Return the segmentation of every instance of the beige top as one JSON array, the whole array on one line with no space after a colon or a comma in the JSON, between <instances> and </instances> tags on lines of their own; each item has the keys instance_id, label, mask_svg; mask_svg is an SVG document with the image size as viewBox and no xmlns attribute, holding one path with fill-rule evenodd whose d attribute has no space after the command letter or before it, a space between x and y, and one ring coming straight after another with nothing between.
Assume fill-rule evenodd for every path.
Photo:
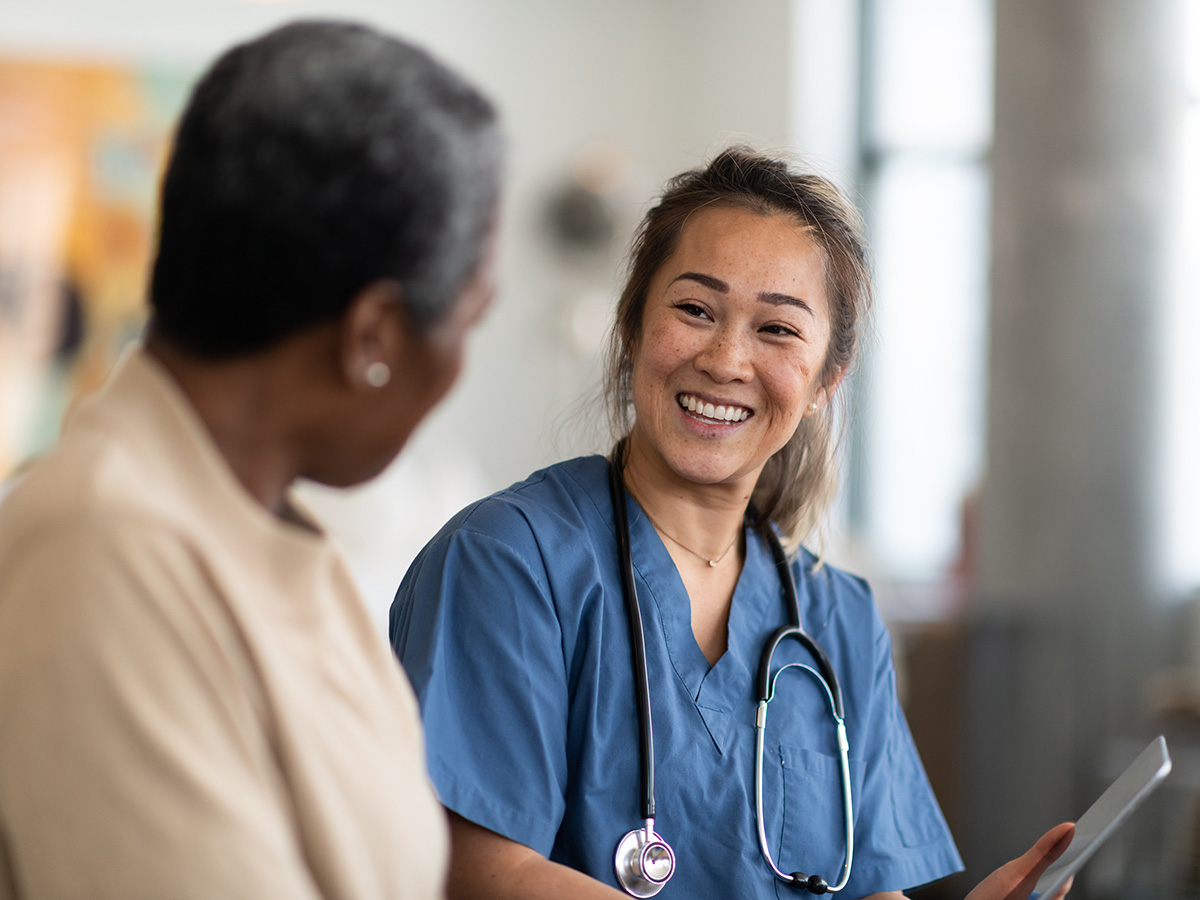
<instances>
[{"instance_id":1,"label":"beige top","mask_svg":"<svg viewBox=\"0 0 1200 900\"><path fill-rule=\"evenodd\" d=\"M0 898L354 898L431 898L442 894L448 851L447 824L425 775L420 723L413 693L384 641L372 628L341 557L317 527L285 524L256 503L235 479L178 387L143 350L125 359L109 385L74 414L58 445L21 480L0 506Z\"/></svg>"}]
</instances>

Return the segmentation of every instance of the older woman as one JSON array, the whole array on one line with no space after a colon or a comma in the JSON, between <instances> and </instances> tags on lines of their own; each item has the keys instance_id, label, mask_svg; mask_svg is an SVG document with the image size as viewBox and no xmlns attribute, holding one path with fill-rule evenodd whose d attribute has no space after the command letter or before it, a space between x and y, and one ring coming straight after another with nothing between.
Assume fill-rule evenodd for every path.
<instances>
[{"instance_id":1,"label":"older woman","mask_svg":"<svg viewBox=\"0 0 1200 900\"><path fill-rule=\"evenodd\" d=\"M563 462L463 511L427 546L404 579L392 610L391 637L422 702L432 779L453 820L452 895L463 897L617 897L610 885L641 897L770 897L793 888L890 897L958 870L960 860L927 781L896 698L889 637L865 584L801 549L789 560L780 543L796 546L820 521L836 482L830 439L831 404L855 354L857 330L870 297L865 252L854 211L829 183L752 152L734 149L672 181L641 227L616 315L606 388L619 439L612 454ZM1021 896L1022 880L1061 851L1065 825L978 888L981 897Z\"/></svg>"},{"instance_id":2,"label":"older woman","mask_svg":"<svg viewBox=\"0 0 1200 900\"><path fill-rule=\"evenodd\" d=\"M387 900L442 897L447 856L446 818L427 782L416 703L393 655L371 626L339 554L316 523L294 503L289 487L301 476L341 487L379 473L456 378L467 333L491 298L491 234L497 200L501 143L493 107L478 91L416 47L363 27L301 22L230 50L200 80L184 114L165 177L148 338L124 358L108 385L73 414L57 447L23 477L0 510L0 898L331 898Z\"/></svg>"}]
</instances>

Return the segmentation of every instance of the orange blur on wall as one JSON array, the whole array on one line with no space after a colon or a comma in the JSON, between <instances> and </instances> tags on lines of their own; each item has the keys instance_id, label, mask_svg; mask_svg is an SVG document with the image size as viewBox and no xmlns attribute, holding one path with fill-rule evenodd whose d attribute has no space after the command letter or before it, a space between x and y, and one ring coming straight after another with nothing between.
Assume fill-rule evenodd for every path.
<instances>
[{"instance_id":1,"label":"orange blur on wall","mask_svg":"<svg viewBox=\"0 0 1200 900\"><path fill-rule=\"evenodd\" d=\"M0 61L0 479L54 438L62 416L75 398L99 385L124 345L139 332L144 316L147 273L153 246L156 192L174 119L182 105L189 80L185 73L94 63L38 61Z\"/></svg>"}]
</instances>

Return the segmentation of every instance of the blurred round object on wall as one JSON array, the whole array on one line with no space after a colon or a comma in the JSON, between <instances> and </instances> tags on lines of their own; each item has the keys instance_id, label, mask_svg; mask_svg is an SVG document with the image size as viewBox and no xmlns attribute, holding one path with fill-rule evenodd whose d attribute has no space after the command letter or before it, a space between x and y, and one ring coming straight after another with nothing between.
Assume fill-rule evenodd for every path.
<instances>
[{"instance_id":1,"label":"blurred round object on wall","mask_svg":"<svg viewBox=\"0 0 1200 900\"><path fill-rule=\"evenodd\" d=\"M590 258L606 254L619 234L620 214L618 195L628 185L632 166L629 156L621 148L609 143L592 143L582 147L572 155L566 174L548 192L541 213L543 229L552 247L561 255L570 259Z\"/></svg>"}]
</instances>

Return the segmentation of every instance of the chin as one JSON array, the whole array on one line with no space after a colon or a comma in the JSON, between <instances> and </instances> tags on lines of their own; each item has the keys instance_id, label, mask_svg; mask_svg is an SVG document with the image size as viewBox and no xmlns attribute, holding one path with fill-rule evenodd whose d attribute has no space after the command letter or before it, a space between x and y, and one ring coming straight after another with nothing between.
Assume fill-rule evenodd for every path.
<instances>
[{"instance_id":1,"label":"chin","mask_svg":"<svg viewBox=\"0 0 1200 900\"><path fill-rule=\"evenodd\" d=\"M687 464L671 465L672 469L679 477L695 484L719 484L735 482L745 478L746 474L741 468L715 460L694 460Z\"/></svg>"},{"instance_id":2,"label":"chin","mask_svg":"<svg viewBox=\"0 0 1200 900\"><path fill-rule=\"evenodd\" d=\"M385 459L360 472L357 477L345 486L349 487L364 483L373 480L385 471L397 457L399 452L399 447L397 450Z\"/></svg>"},{"instance_id":3,"label":"chin","mask_svg":"<svg viewBox=\"0 0 1200 900\"><path fill-rule=\"evenodd\" d=\"M397 457L401 448L398 447L388 455L375 457L370 460L361 460L355 465L346 464L335 469L327 469L315 474L304 475L308 479L329 487L343 489L357 486L372 480L381 474Z\"/></svg>"}]
</instances>

